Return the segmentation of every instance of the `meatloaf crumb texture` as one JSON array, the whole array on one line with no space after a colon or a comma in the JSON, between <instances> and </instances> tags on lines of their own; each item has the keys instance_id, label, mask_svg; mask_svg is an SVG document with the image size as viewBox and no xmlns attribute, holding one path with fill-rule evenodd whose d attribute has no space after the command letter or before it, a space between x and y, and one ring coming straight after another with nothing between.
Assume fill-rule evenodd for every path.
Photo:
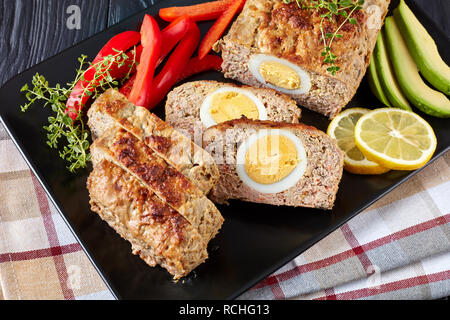
<instances>
[{"instance_id":1,"label":"meatloaf crumb texture","mask_svg":"<svg viewBox=\"0 0 450 320\"><path fill-rule=\"evenodd\" d=\"M343 171L343 154L332 138L316 128L302 124L295 124L277 123L269 121L256 121L243 118L222 123L207 129L204 136L204 148L209 151L214 158L223 156L216 154L216 150L220 150L227 161L220 161L219 168L221 175L219 181L211 191L209 196L215 203L225 203L230 199L238 199L246 201L279 205L310 207L315 208L332 209ZM252 134L262 129L283 129L288 130L297 136L303 144L306 152L307 160L307 167L305 173L293 187L278 193L260 193L245 184L239 177L236 171L236 152L241 144Z\"/></svg>"},{"instance_id":2,"label":"meatloaf crumb texture","mask_svg":"<svg viewBox=\"0 0 450 320\"><path fill-rule=\"evenodd\" d=\"M355 11L353 17L358 21L356 25L345 23L339 32L343 38L333 39L332 52L338 56L336 63L341 69L334 76L326 70L331 65L323 63L323 42L321 36L320 23L321 19L320 14L317 10L308 10L299 8L294 0L288 5L282 0L247 0L242 12L232 26L229 32L215 47L222 52L223 63L222 68L225 77L230 78L255 87L261 87L265 84L259 83L249 70L248 63L251 55L258 53L268 54L288 60L304 69L309 75L311 79L311 90L303 94L293 94L292 96L300 105L323 114L332 118L349 102L355 93L366 71L374 47L376 42L376 38L388 9L389 0L365 0L362 10ZM331 22L325 19L323 27L326 33L333 33L344 17L339 16L338 20Z\"/></svg>"},{"instance_id":3,"label":"meatloaf crumb texture","mask_svg":"<svg viewBox=\"0 0 450 320\"><path fill-rule=\"evenodd\" d=\"M200 108L205 98L217 89L225 87L235 87L244 89L255 95L262 103L266 109L268 120L280 122L297 123L301 115L301 110L291 98L270 88L256 88L248 86L238 86L234 84L214 81L197 81L186 83L175 88L168 94L167 101L165 107L165 119L167 123L187 136L192 138L197 144L201 145L201 134L206 128L202 123L200 117ZM195 141L195 139L200 139L200 141Z\"/></svg>"},{"instance_id":4,"label":"meatloaf crumb texture","mask_svg":"<svg viewBox=\"0 0 450 320\"><path fill-rule=\"evenodd\" d=\"M126 97L115 90L109 89L97 99L91 107L88 112L89 119L88 124L94 136L98 137L108 130L114 127L120 127L125 129L131 133L138 139L142 141L156 153L172 166L183 174L205 194L209 191L217 180L219 174L216 165L208 153L204 151L201 147L195 144L187 137L172 128L172 127L144 108L136 106L127 100Z\"/></svg>"}]
</instances>

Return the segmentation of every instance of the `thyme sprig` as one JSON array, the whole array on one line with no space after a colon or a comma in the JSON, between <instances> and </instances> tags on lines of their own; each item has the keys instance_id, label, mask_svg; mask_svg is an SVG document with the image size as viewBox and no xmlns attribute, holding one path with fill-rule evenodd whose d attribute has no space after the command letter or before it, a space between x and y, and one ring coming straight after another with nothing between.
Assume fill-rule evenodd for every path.
<instances>
[{"instance_id":1,"label":"thyme sprig","mask_svg":"<svg viewBox=\"0 0 450 320\"><path fill-rule=\"evenodd\" d=\"M29 107L39 101L43 102L45 107L50 106L53 113L48 119L48 125L43 127L47 132L47 144L50 148L58 149L60 143L65 143L59 151L60 157L69 163L68 168L70 172L74 172L78 169L86 167L87 163L91 160L91 156L89 152L89 133L82 118L81 110L70 110L76 113L76 118L74 122L66 111L66 102L75 86L80 80L84 82L82 94L93 98L97 97L108 88L119 87L119 81L115 80L110 71L115 64L120 68L125 66L129 68L126 76L122 79L121 83L128 79L136 63L136 57L135 50L132 51L132 58L130 64L130 57L122 51L115 51L115 54L107 55L100 61L94 64L86 61L87 55L82 55L78 60L80 65L76 71L75 79L64 87L59 84L51 87L45 77L39 74L34 75L31 82L31 87L27 83L21 88L21 92L24 92L28 102L20 107L22 112L28 111ZM91 81L86 81L85 75L90 69L95 71ZM65 138L64 142L60 140Z\"/></svg>"},{"instance_id":2,"label":"thyme sprig","mask_svg":"<svg viewBox=\"0 0 450 320\"><path fill-rule=\"evenodd\" d=\"M338 56L332 52L332 47L333 41L342 37L343 35L339 33L343 26L348 22L353 25L357 25L357 20L352 16L355 11L362 9L362 5L364 4L364 0L295 0L299 8L307 10L319 10L321 19L319 27L321 32L321 37L323 44L323 51L320 53L323 58L323 63L331 65L327 69L333 76L341 69L336 63ZM344 19L334 32L324 32L324 21L328 19L332 24L340 16L344 17ZM288 4L294 0L282 0Z\"/></svg>"}]
</instances>

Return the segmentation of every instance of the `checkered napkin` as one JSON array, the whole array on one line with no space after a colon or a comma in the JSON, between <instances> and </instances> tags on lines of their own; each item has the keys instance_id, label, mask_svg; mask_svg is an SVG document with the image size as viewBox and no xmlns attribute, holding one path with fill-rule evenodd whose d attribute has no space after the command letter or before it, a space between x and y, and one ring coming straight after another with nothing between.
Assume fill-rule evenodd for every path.
<instances>
[{"instance_id":1,"label":"checkered napkin","mask_svg":"<svg viewBox=\"0 0 450 320\"><path fill-rule=\"evenodd\" d=\"M366 210L244 294L239 299L421 299L431 299L450 296L450 153L449 152ZM0 299L112 299L113 297L63 221L0 124Z\"/></svg>"}]
</instances>

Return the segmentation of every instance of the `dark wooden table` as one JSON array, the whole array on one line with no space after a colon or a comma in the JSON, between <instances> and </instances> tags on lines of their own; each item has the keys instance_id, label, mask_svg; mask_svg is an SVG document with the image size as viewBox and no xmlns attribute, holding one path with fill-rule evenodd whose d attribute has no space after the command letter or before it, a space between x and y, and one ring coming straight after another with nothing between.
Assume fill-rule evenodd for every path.
<instances>
[{"instance_id":1,"label":"dark wooden table","mask_svg":"<svg viewBox=\"0 0 450 320\"><path fill-rule=\"evenodd\" d=\"M10 78L24 70L88 37L93 35L131 15L161 0L0 0L0 86ZM420 6L424 8L435 21L450 35L450 8L447 4L448 0L415 0ZM67 20L71 17L71 13L67 13L68 8L73 5L78 6L81 10L81 18L80 29L68 29Z\"/></svg>"}]
</instances>

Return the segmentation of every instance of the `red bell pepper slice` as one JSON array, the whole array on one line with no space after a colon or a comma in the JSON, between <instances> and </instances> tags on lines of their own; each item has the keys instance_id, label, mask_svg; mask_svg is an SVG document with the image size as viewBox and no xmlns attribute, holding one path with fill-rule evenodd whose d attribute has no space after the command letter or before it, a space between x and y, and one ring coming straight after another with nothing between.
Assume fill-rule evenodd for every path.
<instances>
[{"instance_id":1,"label":"red bell pepper slice","mask_svg":"<svg viewBox=\"0 0 450 320\"><path fill-rule=\"evenodd\" d=\"M156 106L161 101L162 101L171 88L178 80L182 72L188 63L200 40L200 31L196 24L192 23L190 28L187 34L179 43L161 71L155 78L151 90L150 101L147 107L150 109Z\"/></svg>"},{"instance_id":2,"label":"red bell pepper slice","mask_svg":"<svg viewBox=\"0 0 450 320\"><path fill-rule=\"evenodd\" d=\"M89 95L85 94L86 88L89 92L93 92L95 87L101 79L101 77L93 81L96 72L95 70L95 66L102 62L104 57L110 55L114 55L119 51L125 52L140 42L140 33L133 31L126 31L115 36L109 40L99 52L88 69L84 72L84 79L77 82L72 91L66 103L66 112L68 113L72 120L76 120L79 115L79 112L89 99ZM110 73L112 77L118 77L123 74L124 77L129 70L126 62L125 65L120 68L116 65L111 68ZM133 54L129 53L130 63L133 58ZM136 60L139 60L138 51L136 49Z\"/></svg>"},{"instance_id":3,"label":"red bell pepper slice","mask_svg":"<svg viewBox=\"0 0 450 320\"><path fill-rule=\"evenodd\" d=\"M119 92L126 96L128 98L130 94L133 87L134 83L136 79L136 73L131 77L130 77L120 89Z\"/></svg>"},{"instance_id":4,"label":"red bell pepper slice","mask_svg":"<svg viewBox=\"0 0 450 320\"><path fill-rule=\"evenodd\" d=\"M172 7L160 9L159 14L162 19L166 21L172 21L187 14L193 21L199 21L214 20L218 18L229 6L234 0L220 0L216 1L208 2L190 6L176 7Z\"/></svg>"},{"instance_id":5,"label":"red bell pepper slice","mask_svg":"<svg viewBox=\"0 0 450 320\"><path fill-rule=\"evenodd\" d=\"M202 72L213 70L217 71L221 71L221 66L223 61L220 56L209 54L211 55L207 55L201 60L197 57L191 58L186 67L183 71L178 80L181 81L189 77Z\"/></svg>"},{"instance_id":6,"label":"red bell pepper slice","mask_svg":"<svg viewBox=\"0 0 450 320\"><path fill-rule=\"evenodd\" d=\"M191 21L188 16L183 16L178 18L171 23L165 28L161 31L161 35L163 40L161 48L161 53L157 65L159 65L165 58L180 40L184 37L188 30L191 24Z\"/></svg>"},{"instance_id":7,"label":"red bell pepper slice","mask_svg":"<svg viewBox=\"0 0 450 320\"><path fill-rule=\"evenodd\" d=\"M141 41L143 48L140 63L137 68L136 79L129 96L130 101L139 106L148 107L152 93L151 91L153 78L157 62L160 56L162 40L161 33L157 23L150 15L145 15L141 28Z\"/></svg>"},{"instance_id":8,"label":"red bell pepper slice","mask_svg":"<svg viewBox=\"0 0 450 320\"><path fill-rule=\"evenodd\" d=\"M214 24L209 30L203 39L200 45L199 50L199 58L201 59L205 57L210 51L215 42L221 37L236 14L241 11L246 1L247 0L234 0L229 6L217 20Z\"/></svg>"}]
</instances>

